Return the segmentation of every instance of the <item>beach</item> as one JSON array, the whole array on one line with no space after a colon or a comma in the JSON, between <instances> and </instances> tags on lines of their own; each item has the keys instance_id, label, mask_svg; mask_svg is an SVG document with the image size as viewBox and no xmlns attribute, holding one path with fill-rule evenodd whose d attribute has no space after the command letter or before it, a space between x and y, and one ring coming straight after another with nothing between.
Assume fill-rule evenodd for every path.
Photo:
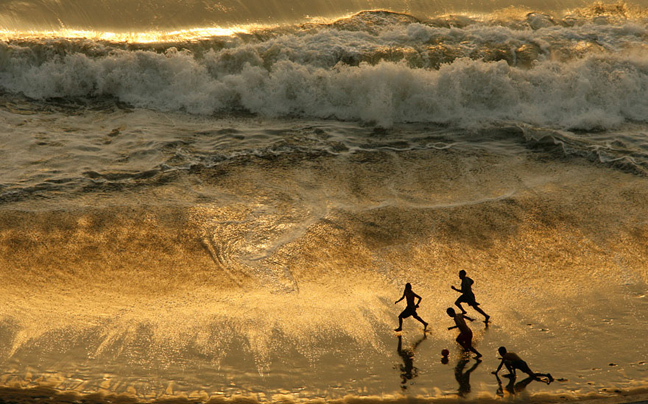
<instances>
[{"instance_id":1,"label":"beach","mask_svg":"<svg viewBox=\"0 0 648 404\"><path fill-rule=\"evenodd\" d=\"M648 161L646 21L641 5L592 5L562 13L510 9L474 14L432 15L370 10L321 22L284 23L228 32L158 36L152 41L63 33L5 33L0 56L0 277L0 401L10 403L309 403L558 402L641 403L648 399L647 317L648 243ZM491 321L464 304L481 360L463 352L446 309L455 305L462 269L475 282L471 290ZM552 383L493 375L500 345L520 355L535 372L553 374ZM426 331L412 318L404 319L402 332L394 332L406 302L397 302L407 282L422 299L417 314L429 324ZM449 349L448 363L442 362L442 349Z\"/></svg>"}]
</instances>

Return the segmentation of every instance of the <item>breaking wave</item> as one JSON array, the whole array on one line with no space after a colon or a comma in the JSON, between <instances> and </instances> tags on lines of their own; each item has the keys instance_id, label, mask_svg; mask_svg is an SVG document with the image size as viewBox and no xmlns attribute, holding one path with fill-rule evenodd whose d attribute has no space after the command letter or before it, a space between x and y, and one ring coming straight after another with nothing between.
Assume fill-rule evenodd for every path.
<instances>
[{"instance_id":1,"label":"breaking wave","mask_svg":"<svg viewBox=\"0 0 648 404\"><path fill-rule=\"evenodd\" d=\"M612 128L626 122L645 122L648 111L648 101L645 96L648 85L647 21L610 12L572 14L558 18L550 15L509 10L507 14L481 19L457 16L423 20L408 15L386 12L365 12L331 23L261 29L225 36L146 44L112 42L94 39L11 39L0 44L0 88L7 94L22 94L34 100L114 98L133 107L207 115L222 114L254 114L267 117L293 117L360 121L385 126L408 122L451 124L464 127L509 120L554 128L590 130Z\"/></svg>"}]
</instances>

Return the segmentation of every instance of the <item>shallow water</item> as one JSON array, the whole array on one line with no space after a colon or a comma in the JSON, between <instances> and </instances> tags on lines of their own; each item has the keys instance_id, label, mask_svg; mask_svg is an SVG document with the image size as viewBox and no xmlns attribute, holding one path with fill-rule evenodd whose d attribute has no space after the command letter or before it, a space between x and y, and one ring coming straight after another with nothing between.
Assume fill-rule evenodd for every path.
<instances>
[{"instance_id":1,"label":"shallow water","mask_svg":"<svg viewBox=\"0 0 648 404\"><path fill-rule=\"evenodd\" d=\"M494 396L499 387L493 374L497 347L504 344L521 355L538 371L549 371L562 381L546 386L535 381L528 392L576 396L645 386L646 264L646 178L579 157L566 157L561 149L536 150L537 143L510 129L491 130L477 141L444 128L405 127L379 131L352 124L310 121L211 120L212 133L237 133L265 145L249 153L230 152L228 159L208 154L197 126L209 120L186 117L186 136L177 131L174 152L137 141L137 129L127 148L115 147L122 133L105 146L105 164L83 167L84 146L66 147L66 155L51 155L46 161L77 160L80 166L57 174L71 181L47 181L4 193L2 239L4 268L3 327L4 385L53 385L62 390L131 394L140 398L246 396L266 402L283 395L298 400L410 395L432 398L456 395L458 387L455 371L460 357L445 309L455 301L458 269L466 269L476 281L476 294L493 321L490 327L474 322L476 344L485 357L470 376L471 395ZM401 307L393 304L408 281L424 299L419 313L432 327L413 355L416 376L401 383L403 361L393 329ZM421 327L406 319L402 352L422 337ZM289 144L295 132L311 133L326 145L300 140L300 148ZM112 148L127 153L130 175L118 175L122 163ZM13 173L27 183L40 177L27 166ZM350 144L327 151L344 132ZM450 364L440 363L442 348L452 349ZM208 136L225 155L227 141ZM189 150L196 160L189 164L180 157ZM427 140L402 141L412 132ZM162 167L150 175L144 162Z\"/></svg>"}]
</instances>

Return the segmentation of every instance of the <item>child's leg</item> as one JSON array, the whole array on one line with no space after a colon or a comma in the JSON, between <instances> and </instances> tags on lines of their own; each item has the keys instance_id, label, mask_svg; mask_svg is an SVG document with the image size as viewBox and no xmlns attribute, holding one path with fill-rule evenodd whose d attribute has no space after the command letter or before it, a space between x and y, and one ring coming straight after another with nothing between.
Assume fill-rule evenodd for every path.
<instances>
[{"instance_id":1,"label":"child's leg","mask_svg":"<svg viewBox=\"0 0 648 404\"><path fill-rule=\"evenodd\" d=\"M487 320L491 317L485 313L478 305L474 305L473 307L474 309L485 317L485 321L489 321Z\"/></svg>"},{"instance_id":2,"label":"child's leg","mask_svg":"<svg viewBox=\"0 0 648 404\"><path fill-rule=\"evenodd\" d=\"M416 314L413 317L424 325L424 328L426 328L428 324L427 322L426 322Z\"/></svg>"},{"instance_id":3,"label":"child's leg","mask_svg":"<svg viewBox=\"0 0 648 404\"><path fill-rule=\"evenodd\" d=\"M394 330L396 331L400 331L402 330L402 326L403 318L400 314L398 318L399 320L399 325L397 329Z\"/></svg>"},{"instance_id":4,"label":"child's leg","mask_svg":"<svg viewBox=\"0 0 648 404\"><path fill-rule=\"evenodd\" d=\"M462 306L461 305L461 297L455 301L455 305L460 309L463 314L466 314L466 312Z\"/></svg>"}]
</instances>

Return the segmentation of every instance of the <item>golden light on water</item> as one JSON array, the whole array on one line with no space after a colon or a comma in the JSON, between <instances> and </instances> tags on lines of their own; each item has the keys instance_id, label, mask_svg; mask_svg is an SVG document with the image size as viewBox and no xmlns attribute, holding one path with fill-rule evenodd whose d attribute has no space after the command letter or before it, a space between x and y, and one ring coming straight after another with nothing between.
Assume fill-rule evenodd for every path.
<instances>
[{"instance_id":1,"label":"golden light on water","mask_svg":"<svg viewBox=\"0 0 648 404\"><path fill-rule=\"evenodd\" d=\"M259 26L248 25L225 28L218 27L204 28L196 28L173 31L118 32L110 32L86 30L79 30L63 28L56 30L29 31L13 30L0 30L0 40L6 41L20 39L87 39L99 41L139 43L158 43L173 42L192 41L215 37L231 36L240 33L247 33Z\"/></svg>"},{"instance_id":2,"label":"golden light on water","mask_svg":"<svg viewBox=\"0 0 648 404\"><path fill-rule=\"evenodd\" d=\"M603 386L624 384L627 379L644 380L634 347L626 343L627 337L640 342L645 331L632 312L645 309L646 301L625 291L630 285L645 294L636 268L645 268L642 238L635 239L615 222L637 223L644 216L645 180L562 163L551 178L540 176L542 164L502 157L504 164L492 164L492 157L472 157L471 188L449 180L430 190L454 156L431 150L422 166L419 157L399 156L396 161L407 177L386 170L395 163L385 155L372 165L382 170L368 171L363 162L328 160L316 169L297 161L268 167L261 177L258 165L229 166L228 176L201 177L200 191L219 201L186 206L99 207L51 212L4 212L0 218L6 224L0 233L0 269L3 275L0 333L6 340L0 359L8 357L0 384L31 387L34 379L64 392L122 394L142 400L190 397L206 402L215 397L287 396L293 401L350 396L395 396L401 388L401 360L393 330L403 306L394 304L407 280L423 298L419 314L431 325L428 333L413 361L420 374L407 389L429 399L455 394L457 384L452 366L439 365L439 349L450 348L453 363L460 354L445 310L457 296L448 286L458 284L457 270L464 267L476 281L475 292L494 321L488 330L480 322L470 323L485 364L471 376L474 393L490 397L497 387L489 371L498 364L493 354L502 343L516 350L539 371L550 371L572 381L546 387L548 393L566 394L565 389L593 389L587 382ZM409 347L421 337L421 327L410 319L404 324L403 347ZM620 363L611 375L588 371L586 380L576 378L583 369L601 368L600 361ZM482 199L522 183L527 187L502 198ZM345 175L354 175L362 196L351 195ZM638 194L635 202L622 199L620 190ZM165 195L188 190L174 185ZM382 185L397 178L401 181L390 189ZM595 193L598 201L579 209ZM39 279L48 282L33 293ZM571 197L563 197L562 189L570 189ZM375 200L387 201L374 208ZM546 386L534 385L534 393Z\"/></svg>"},{"instance_id":3,"label":"golden light on water","mask_svg":"<svg viewBox=\"0 0 648 404\"><path fill-rule=\"evenodd\" d=\"M462 135L446 127L403 125L378 131L352 122L229 116L196 116L117 106L99 95L100 108L58 106L40 112L49 101L34 103L8 97L1 118L10 117L16 147L23 155L7 161L0 219L0 363L0 387L50 385L63 392L123 394L142 400L183 397L204 401L224 397L243 397L262 404L361 401L373 396L402 398L400 388L425 398L447 400L457 393L453 366L439 365L439 350L449 347L453 363L461 354L445 310L455 302L458 269L465 269L474 278L476 295L494 321L470 324L485 362L472 377L475 397L493 398L495 352L503 344L520 353L538 371L556 371L565 384L532 387L530 391L557 395L595 393L599 387L648 386L646 361L636 352L648 352L645 337L648 216L646 178L559 154L553 147L578 138L524 126L495 128ZM265 26L112 32L105 30L0 31L0 40L17 41L2 52L28 53L44 51L55 66L61 53L80 50L82 57L95 58L94 48L146 54L138 64L117 57L106 65L124 67L106 86L112 95L127 87L133 95L149 94L136 83L150 73L151 85L181 84L187 68L210 81L222 80L208 68L228 62L228 50L244 50L233 71L250 60L284 60L287 44L279 40L265 56L266 44L243 35ZM394 304L407 281L424 298L419 313L431 325L413 360L421 375L406 386L400 380L404 359L394 331L403 303ZM139 49L205 48L220 41L226 45L222 60L193 64L189 57L165 61L163 56ZM75 80L87 73L70 58L70 63L39 70L43 85L61 83L56 74ZM456 85L479 96L485 78L501 77L471 66L462 70ZM423 340L421 325L408 319L401 337L405 350ZM382 58L411 49L390 43L370 48ZM101 60L89 68L91 97L104 70ZM250 95L284 89L252 81ZM421 42L428 52L447 52L445 43ZM382 89L373 76L357 85ZM204 80L195 80L186 93L199 93ZM184 96L184 92L151 92L155 97ZM317 34L326 56L332 47ZM348 94L348 87L339 86L333 94ZM14 188L26 195L12 202ZM24 189L22 175L36 184ZM347 47L357 47L362 31ZM605 373L607 362L619 364Z\"/></svg>"}]
</instances>

